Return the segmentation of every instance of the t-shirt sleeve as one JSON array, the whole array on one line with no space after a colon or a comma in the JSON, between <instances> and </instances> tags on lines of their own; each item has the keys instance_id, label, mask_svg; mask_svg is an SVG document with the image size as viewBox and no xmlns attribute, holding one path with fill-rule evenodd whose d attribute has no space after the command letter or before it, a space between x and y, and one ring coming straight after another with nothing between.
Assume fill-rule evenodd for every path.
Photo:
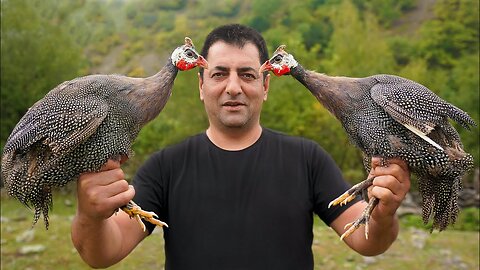
<instances>
[{"instance_id":1,"label":"t-shirt sleeve","mask_svg":"<svg viewBox=\"0 0 480 270\"><path fill-rule=\"evenodd\" d=\"M333 206L328 209L328 204L349 189L351 185L345 181L339 168L329 154L316 143L312 154L312 172L314 199L314 211L329 227L332 221L333 221L342 213L357 201L360 199L358 198L344 206Z\"/></svg>"},{"instance_id":2,"label":"t-shirt sleeve","mask_svg":"<svg viewBox=\"0 0 480 270\"><path fill-rule=\"evenodd\" d=\"M160 162L160 152L153 155L140 167L135 176L132 183L135 189L135 194L133 201L139 205L144 211L155 212L160 220L168 223L165 219L166 215L163 201L163 185ZM142 219L150 235L155 227L155 225Z\"/></svg>"}]
</instances>

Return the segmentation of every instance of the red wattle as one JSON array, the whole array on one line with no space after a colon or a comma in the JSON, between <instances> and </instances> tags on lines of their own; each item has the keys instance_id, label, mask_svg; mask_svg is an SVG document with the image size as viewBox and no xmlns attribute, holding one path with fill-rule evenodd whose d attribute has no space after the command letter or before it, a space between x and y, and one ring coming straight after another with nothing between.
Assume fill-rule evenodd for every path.
<instances>
[{"instance_id":1,"label":"red wattle","mask_svg":"<svg viewBox=\"0 0 480 270\"><path fill-rule=\"evenodd\" d=\"M183 71L186 70L187 70L191 69L195 67L195 64L193 63L189 63L187 62L183 59L181 59L177 64L177 68Z\"/></svg>"}]
</instances>

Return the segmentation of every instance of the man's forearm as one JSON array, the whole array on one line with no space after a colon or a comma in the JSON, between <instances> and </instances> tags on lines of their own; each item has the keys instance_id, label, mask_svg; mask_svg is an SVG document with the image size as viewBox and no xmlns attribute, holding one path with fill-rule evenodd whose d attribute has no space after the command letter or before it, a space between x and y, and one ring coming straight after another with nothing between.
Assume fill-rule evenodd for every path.
<instances>
[{"instance_id":1,"label":"man's forearm","mask_svg":"<svg viewBox=\"0 0 480 270\"><path fill-rule=\"evenodd\" d=\"M85 262L95 268L111 266L121 260L121 250L122 236L118 227L118 226L112 218L95 222L91 220L84 220L77 215L73 220L71 234L73 244Z\"/></svg>"}]
</instances>

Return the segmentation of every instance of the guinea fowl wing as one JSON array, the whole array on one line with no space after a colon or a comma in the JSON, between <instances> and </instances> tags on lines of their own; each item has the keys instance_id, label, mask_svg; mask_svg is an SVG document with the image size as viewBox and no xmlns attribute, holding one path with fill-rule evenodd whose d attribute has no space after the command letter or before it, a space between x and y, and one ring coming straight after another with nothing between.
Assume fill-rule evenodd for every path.
<instances>
[{"instance_id":1,"label":"guinea fowl wing","mask_svg":"<svg viewBox=\"0 0 480 270\"><path fill-rule=\"evenodd\" d=\"M59 95L54 91L49 95L35 104L19 122L9 138L5 147L4 153L25 150L33 144L39 142L48 145L53 154L57 157L73 150L81 143L95 133L98 127L107 115L109 106L104 100L98 99L95 95L85 98L75 98L75 97ZM76 84L71 85L62 85L73 89L70 90L78 90Z\"/></svg>"},{"instance_id":2,"label":"guinea fowl wing","mask_svg":"<svg viewBox=\"0 0 480 270\"><path fill-rule=\"evenodd\" d=\"M434 95L425 87L412 81L388 75L382 77L393 78L397 79L388 81L384 80L373 86L370 91L372 99L379 105L394 119L403 125L410 125L421 131L422 133L427 134L437 126L445 121L445 111L440 108L447 106L444 102Z\"/></svg>"},{"instance_id":3,"label":"guinea fowl wing","mask_svg":"<svg viewBox=\"0 0 480 270\"><path fill-rule=\"evenodd\" d=\"M467 113L445 101L431 91L426 87L413 81L393 75L377 75L371 76L379 82L370 89L372 99L386 111L390 116L403 125L407 124L412 126L427 134L438 126L445 125L448 117L449 117L468 129L470 125L475 125L474 121Z\"/></svg>"}]
</instances>

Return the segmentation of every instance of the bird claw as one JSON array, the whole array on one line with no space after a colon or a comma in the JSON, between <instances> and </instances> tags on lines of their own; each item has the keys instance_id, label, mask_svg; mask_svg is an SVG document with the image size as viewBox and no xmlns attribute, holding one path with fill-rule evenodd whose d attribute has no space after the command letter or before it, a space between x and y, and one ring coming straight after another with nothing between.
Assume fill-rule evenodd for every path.
<instances>
[{"instance_id":1,"label":"bird claw","mask_svg":"<svg viewBox=\"0 0 480 270\"><path fill-rule=\"evenodd\" d=\"M168 224L165 223L157 219L158 217L157 213L142 210L137 204L132 201L130 201L127 205L121 208L122 210L130 216L130 218L135 218L141 227L143 231L146 231L146 228L144 224L141 219L143 219L153 224L161 227L163 226L168 227Z\"/></svg>"},{"instance_id":2,"label":"bird claw","mask_svg":"<svg viewBox=\"0 0 480 270\"><path fill-rule=\"evenodd\" d=\"M328 206L329 209L332 206L340 205L341 206L345 205L349 202L353 200L356 196L362 192L363 185L361 184L365 182L361 182L353 186L348 190L337 198L330 202Z\"/></svg>"},{"instance_id":3,"label":"bird claw","mask_svg":"<svg viewBox=\"0 0 480 270\"><path fill-rule=\"evenodd\" d=\"M340 205L341 206L345 205L349 202L353 200L356 196L358 194L349 194L350 190L347 191L334 200L329 203L328 208L329 208L332 206Z\"/></svg>"},{"instance_id":4,"label":"bird claw","mask_svg":"<svg viewBox=\"0 0 480 270\"><path fill-rule=\"evenodd\" d=\"M369 226L368 224L369 218L369 214L368 216L364 214L360 218L353 222L349 223L347 223L344 227L344 228L346 231L341 235L340 240L342 240L347 237L349 236L361 226L362 224L365 225L365 238L368 239Z\"/></svg>"},{"instance_id":5,"label":"bird claw","mask_svg":"<svg viewBox=\"0 0 480 270\"><path fill-rule=\"evenodd\" d=\"M365 225L365 238L368 239L369 233L369 220L372 212L375 207L378 203L379 199L372 197L369 202L367 206L364 210L362 214L358 219L353 222L349 223L344 226L345 232L341 235L340 240L342 240L350 235L362 225L362 224Z\"/></svg>"},{"instance_id":6,"label":"bird claw","mask_svg":"<svg viewBox=\"0 0 480 270\"><path fill-rule=\"evenodd\" d=\"M364 200L368 201L368 197L367 192L368 187L372 185L374 177L367 179L353 186L348 190L337 198L330 202L328 206L329 209L332 206L340 205L341 206L345 205L354 199L357 195L361 195L362 196Z\"/></svg>"}]
</instances>

